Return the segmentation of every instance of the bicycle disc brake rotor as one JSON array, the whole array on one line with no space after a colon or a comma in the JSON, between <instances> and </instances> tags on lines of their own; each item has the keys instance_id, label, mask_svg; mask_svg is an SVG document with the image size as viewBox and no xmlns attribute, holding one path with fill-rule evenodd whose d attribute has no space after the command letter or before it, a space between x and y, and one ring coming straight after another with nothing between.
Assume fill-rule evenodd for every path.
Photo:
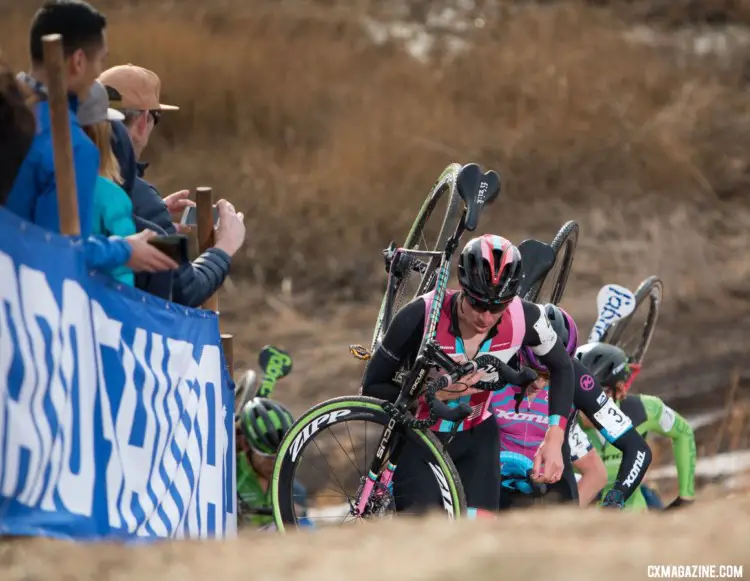
<instances>
[{"instance_id":1,"label":"bicycle disc brake rotor","mask_svg":"<svg viewBox=\"0 0 750 581\"><path fill-rule=\"evenodd\" d=\"M378 482L376 482L364 510L363 514L357 514L357 510L354 506L350 509L350 513L354 516L360 518L392 518L396 513L395 500L391 491L385 486ZM355 498L359 499L366 481L367 477L363 476Z\"/></svg>"}]
</instances>

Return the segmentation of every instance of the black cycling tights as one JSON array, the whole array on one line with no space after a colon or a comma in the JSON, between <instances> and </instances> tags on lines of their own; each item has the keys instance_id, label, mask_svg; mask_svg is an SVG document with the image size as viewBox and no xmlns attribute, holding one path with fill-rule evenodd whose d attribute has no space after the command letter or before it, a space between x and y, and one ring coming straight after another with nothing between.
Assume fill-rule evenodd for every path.
<instances>
[{"instance_id":1,"label":"black cycling tights","mask_svg":"<svg viewBox=\"0 0 750 581\"><path fill-rule=\"evenodd\" d=\"M497 425L494 417L490 417L472 429L458 432L445 446L456 467L464 489L468 507L496 511L498 507L500 490L499 441ZM441 495L435 477L419 452L417 445L408 442L402 451L393 479L397 511L420 512L442 506ZM446 433L435 433L444 444L450 435Z\"/></svg>"}]
</instances>

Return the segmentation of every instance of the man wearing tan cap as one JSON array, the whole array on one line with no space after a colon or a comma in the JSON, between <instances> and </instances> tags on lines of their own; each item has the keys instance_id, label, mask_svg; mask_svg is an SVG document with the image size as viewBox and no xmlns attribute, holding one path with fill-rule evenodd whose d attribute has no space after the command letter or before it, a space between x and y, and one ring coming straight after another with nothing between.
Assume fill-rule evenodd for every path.
<instances>
[{"instance_id":1,"label":"man wearing tan cap","mask_svg":"<svg viewBox=\"0 0 750 581\"><path fill-rule=\"evenodd\" d=\"M160 104L161 81L155 73L147 69L130 64L126 64L113 67L104 71L98 79L108 88L110 102L112 107L122 110L126 117L125 124L128 128L136 155L139 159L147 144L151 133L158 122L162 111L170 111L179 110L178 106Z\"/></svg>"},{"instance_id":2,"label":"man wearing tan cap","mask_svg":"<svg viewBox=\"0 0 750 581\"><path fill-rule=\"evenodd\" d=\"M125 117L124 124L127 130L138 165L138 175L130 192L135 216L158 226L170 235L177 231L173 219L187 207L195 204L188 199L190 191L182 190L162 199L158 191L144 179L144 172L148 165L140 160L143 151L147 145L152 131L159 121L162 112L178 110L178 106L161 104L161 81L155 73L144 68L129 63L110 68L100 75L99 80L107 89L111 107L121 110ZM215 244L192 263L185 264L175 274L171 299L180 304L193 307L199 306L221 286L229 270L232 257L243 244L245 235L244 216L225 200L220 200L217 204L219 223L214 236ZM136 277L136 286L146 289L145 277L141 284Z\"/></svg>"}]
</instances>

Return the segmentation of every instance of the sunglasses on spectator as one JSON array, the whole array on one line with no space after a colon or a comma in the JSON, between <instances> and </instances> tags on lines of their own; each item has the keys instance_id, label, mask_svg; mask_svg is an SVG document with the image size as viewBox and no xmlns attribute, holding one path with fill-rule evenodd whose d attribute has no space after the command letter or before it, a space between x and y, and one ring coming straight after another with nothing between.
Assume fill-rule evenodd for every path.
<instances>
[{"instance_id":1,"label":"sunglasses on spectator","mask_svg":"<svg viewBox=\"0 0 750 581\"><path fill-rule=\"evenodd\" d=\"M149 110L148 112L151 116L153 119L154 125L155 127L158 123L160 119L161 115L161 111L157 110Z\"/></svg>"},{"instance_id":2,"label":"sunglasses on spectator","mask_svg":"<svg viewBox=\"0 0 750 581\"><path fill-rule=\"evenodd\" d=\"M466 293L463 295L472 308L473 309L478 312L486 312L488 311L492 314L499 314L505 310L513 299L497 303L491 303L479 300Z\"/></svg>"}]
</instances>

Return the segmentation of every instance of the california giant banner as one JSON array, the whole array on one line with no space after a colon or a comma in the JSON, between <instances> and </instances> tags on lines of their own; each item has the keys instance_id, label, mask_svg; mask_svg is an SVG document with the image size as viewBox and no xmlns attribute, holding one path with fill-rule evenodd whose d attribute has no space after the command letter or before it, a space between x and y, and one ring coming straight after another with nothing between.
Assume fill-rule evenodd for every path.
<instances>
[{"instance_id":1,"label":"california giant banner","mask_svg":"<svg viewBox=\"0 0 750 581\"><path fill-rule=\"evenodd\" d=\"M74 539L136 538L227 538L236 533L233 394L220 345L218 319L214 313L176 306L129 287L106 282L87 273L81 242L48 233L0 209L0 534L37 535Z\"/></svg>"}]
</instances>

